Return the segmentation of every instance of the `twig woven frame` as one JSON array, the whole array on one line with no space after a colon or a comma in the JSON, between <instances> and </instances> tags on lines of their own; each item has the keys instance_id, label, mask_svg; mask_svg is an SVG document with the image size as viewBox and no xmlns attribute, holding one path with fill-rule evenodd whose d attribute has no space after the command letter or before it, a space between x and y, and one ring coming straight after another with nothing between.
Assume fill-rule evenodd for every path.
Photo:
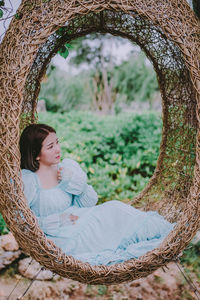
<instances>
[{"instance_id":1,"label":"twig woven frame","mask_svg":"<svg viewBox=\"0 0 200 300\"><path fill-rule=\"evenodd\" d=\"M199 68L200 30L199 22L194 15L185 1L171 0L157 0L113 1L109 0L83 1L58 1L54 0L38 1L23 1L18 11L20 18L12 21L0 48L0 61L1 65L0 76L1 87L0 108L0 132L1 136L0 147L0 174L1 178L0 201L0 209L7 224L14 234L20 246L44 266L59 274L82 282L96 284L112 284L144 277L159 267L164 265L178 255L195 234L199 226L200 212L199 198L200 194L200 136L199 132L200 100L200 72ZM39 87L39 82L45 71L49 60L63 42L93 31L108 32L127 37L138 43L153 62L158 78L163 99L163 117L164 125L161 152L155 173L148 186L134 202L148 202L147 208L155 203L158 198L163 200L156 205L158 210L170 219L177 219L177 226L164 241L160 247L136 260L131 260L114 266L91 266L75 260L71 257L66 255L50 241L38 227L34 216L28 208L23 194L20 176L20 159L18 146L20 130L20 116L24 125L34 120L34 114ZM161 34L159 38L166 42L166 47L160 45L160 52L166 52L163 56L158 57L151 41L151 34L155 38L152 29ZM129 29L139 28L134 37L127 31L122 30L118 19L116 28L109 31L109 27L117 18L121 18L121 24L127 23L129 16L133 19L130 23ZM170 59L180 63L180 69L172 74L172 68L166 72L167 63L166 58L169 54ZM66 35L57 36L55 32L66 24ZM99 28L95 23L87 29L88 22L94 18L100 21ZM196 138L196 160L194 165L194 138ZM172 149L177 155L175 160L171 154ZM195 115L195 106L197 110L197 119ZM170 206L170 214L166 213ZM179 88L174 88L176 82ZM178 216L173 211L179 211ZM146 40L141 41L144 35Z\"/></svg>"}]
</instances>

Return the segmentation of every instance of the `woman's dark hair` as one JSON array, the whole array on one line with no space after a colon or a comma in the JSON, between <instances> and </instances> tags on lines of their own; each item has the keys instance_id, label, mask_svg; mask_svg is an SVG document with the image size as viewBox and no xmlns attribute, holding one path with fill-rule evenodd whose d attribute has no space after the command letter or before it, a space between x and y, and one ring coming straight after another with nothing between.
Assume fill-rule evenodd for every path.
<instances>
[{"instance_id":1,"label":"woman's dark hair","mask_svg":"<svg viewBox=\"0 0 200 300\"><path fill-rule=\"evenodd\" d=\"M40 153L44 139L47 137L50 132L52 132L56 133L55 129L45 124L32 124L28 126L23 130L23 131L20 138L20 142L21 164L21 169L26 169L30 170L34 172L38 170L39 166L39 161L37 160L36 159Z\"/></svg>"}]
</instances>

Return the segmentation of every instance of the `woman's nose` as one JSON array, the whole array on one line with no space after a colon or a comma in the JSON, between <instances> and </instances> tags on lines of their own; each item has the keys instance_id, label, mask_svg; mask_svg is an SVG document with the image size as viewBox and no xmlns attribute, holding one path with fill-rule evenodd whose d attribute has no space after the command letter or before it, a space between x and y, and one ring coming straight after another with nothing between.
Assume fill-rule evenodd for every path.
<instances>
[{"instance_id":1,"label":"woman's nose","mask_svg":"<svg viewBox=\"0 0 200 300\"><path fill-rule=\"evenodd\" d=\"M58 143L56 146L56 153L60 153L60 145Z\"/></svg>"}]
</instances>

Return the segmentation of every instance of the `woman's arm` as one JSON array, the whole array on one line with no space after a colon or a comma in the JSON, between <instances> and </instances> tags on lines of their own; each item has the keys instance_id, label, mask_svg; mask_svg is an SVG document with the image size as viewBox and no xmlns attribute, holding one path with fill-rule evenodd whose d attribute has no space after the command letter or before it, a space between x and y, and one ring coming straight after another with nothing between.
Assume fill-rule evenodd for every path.
<instances>
[{"instance_id":1,"label":"woman's arm","mask_svg":"<svg viewBox=\"0 0 200 300\"><path fill-rule=\"evenodd\" d=\"M61 164L61 173L62 179L60 185L61 189L73 195L79 195L83 193L86 189L87 185L87 176L80 166L76 161L69 159L64 159Z\"/></svg>"},{"instance_id":2,"label":"woman's arm","mask_svg":"<svg viewBox=\"0 0 200 300\"><path fill-rule=\"evenodd\" d=\"M75 216L70 213L66 210L59 214L58 213L49 215L50 216L42 217L37 217L38 223L41 228L44 232L46 234L53 236L57 236L59 232L61 226L73 225L78 218L78 216Z\"/></svg>"},{"instance_id":3,"label":"woman's arm","mask_svg":"<svg viewBox=\"0 0 200 300\"><path fill-rule=\"evenodd\" d=\"M88 207L96 205L96 204L98 200L98 196L97 194L91 185L87 185L85 191L79 195L78 196L74 196L73 203L73 205L80 207Z\"/></svg>"},{"instance_id":4,"label":"woman's arm","mask_svg":"<svg viewBox=\"0 0 200 300\"><path fill-rule=\"evenodd\" d=\"M61 185L60 185L63 190L74 195L73 201L73 205L80 207L88 207L93 206L97 203L98 199L97 193L95 191L92 186L87 184L87 177L85 173L76 161L69 159L64 159L61 165L61 174L62 176Z\"/></svg>"}]
</instances>

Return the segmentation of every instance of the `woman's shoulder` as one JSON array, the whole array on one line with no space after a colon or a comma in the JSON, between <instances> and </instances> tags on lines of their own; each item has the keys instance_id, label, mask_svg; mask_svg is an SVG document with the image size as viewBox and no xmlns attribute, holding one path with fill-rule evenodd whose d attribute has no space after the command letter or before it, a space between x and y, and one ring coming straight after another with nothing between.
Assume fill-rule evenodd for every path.
<instances>
[{"instance_id":1,"label":"woman's shoulder","mask_svg":"<svg viewBox=\"0 0 200 300\"><path fill-rule=\"evenodd\" d=\"M39 191L39 187L36 175L34 172L27 169L22 169L21 172L22 176L22 180L23 184L24 194L28 201L29 205L29 206L33 205L33 200L36 199L36 200L38 199L37 196Z\"/></svg>"},{"instance_id":2,"label":"woman's shoulder","mask_svg":"<svg viewBox=\"0 0 200 300\"><path fill-rule=\"evenodd\" d=\"M33 171L26 169L22 169L21 171L22 175L25 175L29 177L34 176L35 176Z\"/></svg>"},{"instance_id":3,"label":"woman's shoulder","mask_svg":"<svg viewBox=\"0 0 200 300\"><path fill-rule=\"evenodd\" d=\"M37 182L36 174L32 171L27 169L23 169L21 170L22 178L23 182L26 183L30 183Z\"/></svg>"},{"instance_id":4,"label":"woman's shoulder","mask_svg":"<svg viewBox=\"0 0 200 300\"><path fill-rule=\"evenodd\" d=\"M64 158L61 163L61 166L68 167L78 167L79 166L78 162L75 161L75 160L68 158Z\"/></svg>"},{"instance_id":5,"label":"woman's shoulder","mask_svg":"<svg viewBox=\"0 0 200 300\"><path fill-rule=\"evenodd\" d=\"M62 161L62 163L74 163L78 164L76 161L70 158L64 158Z\"/></svg>"}]
</instances>

